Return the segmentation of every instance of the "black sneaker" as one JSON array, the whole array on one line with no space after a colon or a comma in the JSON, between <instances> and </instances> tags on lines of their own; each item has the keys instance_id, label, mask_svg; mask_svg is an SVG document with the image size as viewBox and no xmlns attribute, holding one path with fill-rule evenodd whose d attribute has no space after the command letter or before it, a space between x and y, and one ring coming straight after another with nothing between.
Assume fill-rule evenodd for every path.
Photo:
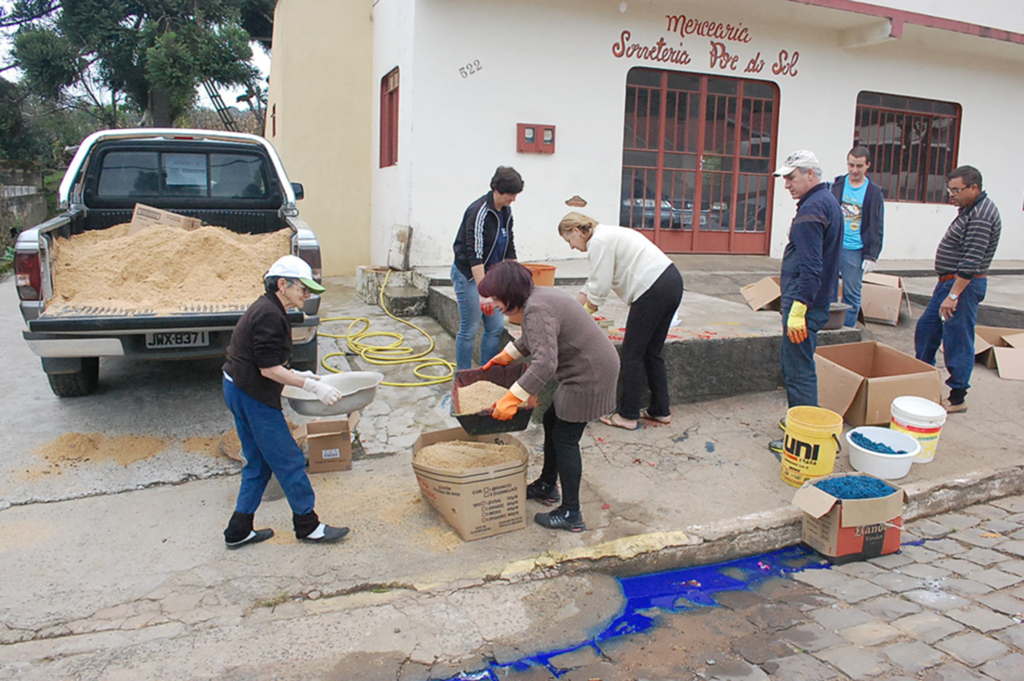
<instances>
[{"instance_id":1,"label":"black sneaker","mask_svg":"<svg viewBox=\"0 0 1024 681\"><path fill-rule=\"evenodd\" d=\"M312 543L329 543L336 542L344 538L350 532L349 528L345 527L338 528L323 524L323 536L314 538L310 536L304 537L299 540Z\"/></svg>"},{"instance_id":2,"label":"black sneaker","mask_svg":"<svg viewBox=\"0 0 1024 681\"><path fill-rule=\"evenodd\" d=\"M560 529L578 533L584 531L586 528L582 515L580 511L569 511L561 507L548 513L540 513L535 515L535 522L539 525L548 529Z\"/></svg>"},{"instance_id":3,"label":"black sneaker","mask_svg":"<svg viewBox=\"0 0 1024 681\"><path fill-rule=\"evenodd\" d=\"M560 502L560 495L556 484L547 483L539 479L527 485L526 492L526 498L538 500L545 504L552 505Z\"/></svg>"},{"instance_id":4,"label":"black sneaker","mask_svg":"<svg viewBox=\"0 0 1024 681\"><path fill-rule=\"evenodd\" d=\"M784 440L781 439L777 440L773 440L769 443L768 448L774 453L781 455L784 450Z\"/></svg>"},{"instance_id":5,"label":"black sneaker","mask_svg":"<svg viewBox=\"0 0 1024 681\"><path fill-rule=\"evenodd\" d=\"M232 542L225 540L226 549L234 550L246 545L251 544L259 543L268 539L274 536L274 530L267 528L258 530L251 531L248 536L241 540Z\"/></svg>"}]
</instances>

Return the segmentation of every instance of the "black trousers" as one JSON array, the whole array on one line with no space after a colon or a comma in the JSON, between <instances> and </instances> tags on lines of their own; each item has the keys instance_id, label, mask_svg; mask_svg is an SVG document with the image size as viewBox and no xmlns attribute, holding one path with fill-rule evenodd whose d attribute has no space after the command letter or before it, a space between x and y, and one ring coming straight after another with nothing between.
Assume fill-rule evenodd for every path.
<instances>
[{"instance_id":1,"label":"black trousers","mask_svg":"<svg viewBox=\"0 0 1024 681\"><path fill-rule=\"evenodd\" d=\"M620 354L620 382L621 386L618 412L623 418L638 419L640 415L640 403L645 388L650 389L651 399L648 411L651 416L669 416L671 412L667 376L663 354L664 343L674 315L680 305L684 288L682 276L674 264L670 264L650 288L632 303L628 314L625 333Z\"/></svg>"},{"instance_id":2,"label":"black trousers","mask_svg":"<svg viewBox=\"0 0 1024 681\"><path fill-rule=\"evenodd\" d=\"M582 474L582 463L579 443L587 423L564 421L558 417L552 404L543 415L544 439L544 461L540 480L552 485L557 481L561 482L562 502L561 507L571 511L580 511L579 492Z\"/></svg>"}]
</instances>

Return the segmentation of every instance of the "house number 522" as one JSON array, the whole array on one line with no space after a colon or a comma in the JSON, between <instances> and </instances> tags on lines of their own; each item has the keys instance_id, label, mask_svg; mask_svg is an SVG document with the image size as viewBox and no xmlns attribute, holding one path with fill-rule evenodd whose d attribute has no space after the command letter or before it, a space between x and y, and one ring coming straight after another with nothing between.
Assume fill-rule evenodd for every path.
<instances>
[{"instance_id":1,"label":"house number 522","mask_svg":"<svg viewBox=\"0 0 1024 681\"><path fill-rule=\"evenodd\" d=\"M473 62L459 68L459 72L462 78L466 78L470 75L474 74L483 69L479 60L474 60Z\"/></svg>"}]
</instances>

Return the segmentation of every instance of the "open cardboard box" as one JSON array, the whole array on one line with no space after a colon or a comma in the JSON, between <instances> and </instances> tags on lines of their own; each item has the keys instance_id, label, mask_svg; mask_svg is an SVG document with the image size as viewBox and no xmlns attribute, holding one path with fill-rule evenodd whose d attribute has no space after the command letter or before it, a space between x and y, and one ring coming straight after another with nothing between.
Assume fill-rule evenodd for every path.
<instances>
[{"instance_id":1,"label":"open cardboard box","mask_svg":"<svg viewBox=\"0 0 1024 681\"><path fill-rule=\"evenodd\" d=\"M942 376L937 368L876 341L817 347L815 357L818 382L819 406L843 415L845 421L852 426L873 425L887 425L891 419L890 409L892 400L899 396L914 395L939 403L941 399Z\"/></svg>"},{"instance_id":2,"label":"open cardboard box","mask_svg":"<svg viewBox=\"0 0 1024 681\"><path fill-rule=\"evenodd\" d=\"M319 419L311 421L293 431L298 442L304 437L308 456L308 471L314 473L348 470L352 469L352 434L359 421L360 416L358 412L354 412L346 418Z\"/></svg>"},{"instance_id":3,"label":"open cardboard box","mask_svg":"<svg viewBox=\"0 0 1024 681\"><path fill-rule=\"evenodd\" d=\"M130 235L144 228L157 224L180 227L189 231L197 229L202 226L202 221L196 218L192 218L168 211L137 203L135 207L128 231Z\"/></svg>"},{"instance_id":4,"label":"open cardboard box","mask_svg":"<svg viewBox=\"0 0 1024 681\"><path fill-rule=\"evenodd\" d=\"M524 528L526 523L525 512L526 475L528 460L528 449L516 438L506 433L469 435L462 427L425 433L414 442L412 466L423 495L465 541L474 540ZM522 455L519 461L465 470L450 470L423 465L416 461L416 456L422 448L433 444L459 440L511 445L520 449Z\"/></svg>"},{"instance_id":5,"label":"open cardboard box","mask_svg":"<svg viewBox=\"0 0 1024 681\"><path fill-rule=\"evenodd\" d=\"M770 276L753 283L742 287L741 292L751 309L757 311L765 309L777 310L781 309L781 285L779 276Z\"/></svg>"},{"instance_id":6,"label":"open cardboard box","mask_svg":"<svg viewBox=\"0 0 1024 681\"><path fill-rule=\"evenodd\" d=\"M901 277L876 273L863 274L861 296L861 316L865 322L876 322L894 325L899 323L900 311L903 298L907 298L908 312L910 308L910 302L905 290Z\"/></svg>"},{"instance_id":7,"label":"open cardboard box","mask_svg":"<svg viewBox=\"0 0 1024 681\"><path fill-rule=\"evenodd\" d=\"M896 552L900 548L903 506L907 498L904 490L890 481L885 481L894 491L887 496L867 499L839 499L814 485L824 479L854 476L873 477L860 473L842 473L812 479L805 482L795 494L792 503L804 511L802 526L802 541L835 564L871 558Z\"/></svg>"},{"instance_id":8,"label":"open cardboard box","mask_svg":"<svg viewBox=\"0 0 1024 681\"><path fill-rule=\"evenodd\" d=\"M1024 380L1024 329L1001 327L975 326L975 348L976 360L981 362L987 366L998 370L1001 379Z\"/></svg>"}]
</instances>

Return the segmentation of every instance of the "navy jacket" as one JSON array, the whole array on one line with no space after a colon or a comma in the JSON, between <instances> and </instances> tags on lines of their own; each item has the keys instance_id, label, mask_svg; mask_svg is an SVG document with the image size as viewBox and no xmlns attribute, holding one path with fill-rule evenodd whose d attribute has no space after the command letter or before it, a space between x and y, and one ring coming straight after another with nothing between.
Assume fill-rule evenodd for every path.
<instances>
[{"instance_id":1,"label":"navy jacket","mask_svg":"<svg viewBox=\"0 0 1024 681\"><path fill-rule=\"evenodd\" d=\"M836 299L838 287L838 266L842 245L844 224L840 204L822 182L812 188L797 202L797 212L790 229L789 240L784 253L781 270L782 306L786 311L796 299L802 302L810 309L829 309L830 303Z\"/></svg>"},{"instance_id":2,"label":"navy jacket","mask_svg":"<svg viewBox=\"0 0 1024 681\"><path fill-rule=\"evenodd\" d=\"M861 238L863 243L862 258L875 261L879 258L883 242L884 218L884 201L881 187L867 178L868 183L861 211ZM832 193L841 205L847 175L836 177L832 185Z\"/></svg>"},{"instance_id":3,"label":"navy jacket","mask_svg":"<svg viewBox=\"0 0 1024 681\"><path fill-rule=\"evenodd\" d=\"M454 256L454 264L468 280L473 278L471 267L485 263L494 247L499 225L499 216L493 202L493 192L489 191L484 195L473 202L466 210L453 246ZM507 206L501 210L507 224L508 238L504 252L500 260L517 258L514 242L513 219L511 207Z\"/></svg>"}]
</instances>

